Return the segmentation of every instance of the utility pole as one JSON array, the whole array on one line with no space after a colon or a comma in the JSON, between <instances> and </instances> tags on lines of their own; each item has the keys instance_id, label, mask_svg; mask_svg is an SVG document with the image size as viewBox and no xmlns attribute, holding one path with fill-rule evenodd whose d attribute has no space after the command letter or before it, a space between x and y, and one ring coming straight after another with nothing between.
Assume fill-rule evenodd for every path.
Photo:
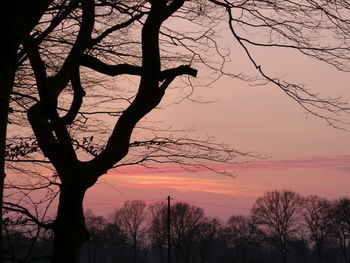
<instances>
[{"instance_id":1,"label":"utility pole","mask_svg":"<svg viewBox=\"0 0 350 263\"><path fill-rule=\"evenodd\" d=\"M170 227L171 223L170 210L171 212L170 206L171 208L170 204L170 200L171 200L170 196L168 196L168 205L167 222L167 231L168 247L168 263L171 263L171 234Z\"/></svg>"}]
</instances>

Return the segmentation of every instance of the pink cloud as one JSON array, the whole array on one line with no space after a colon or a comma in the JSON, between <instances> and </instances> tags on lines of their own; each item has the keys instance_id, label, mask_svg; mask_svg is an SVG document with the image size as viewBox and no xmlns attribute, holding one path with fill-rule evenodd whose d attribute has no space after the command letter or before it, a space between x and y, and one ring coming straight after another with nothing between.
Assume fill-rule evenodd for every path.
<instances>
[{"instance_id":1,"label":"pink cloud","mask_svg":"<svg viewBox=\"0 0 350 263\"><path fill-rule=\"evenodd\" d=\"M214 175L200 170L196 173L192 173L175 166L159 166L159 170L142 167L123 167L123 173L118 169L111 171L108 176L102 178L97 186L89 190L89 198L85 203L98 211L109 211L114 206L120 206L123 200L131 200L135 199L152 200L163 198L169 195L173 197L182 199L186 196L188 200L198 201L197 197L201 196L203 202L214 202L212 198L219 199L218 203L225 203L232 206L244 206L249 208L256 198L260 196L266 191L277 189L290 189L305 195L314 194L330 198L336 198L348 194L348 188L350 177L346 176L350 174L350 155L326 155L324 156L309 156L295 159L260 161L240 165L216 167L217 168L235 171L239 177L231 177ZM218 207L213 207L213 214L218 211ZM228 212L223 211L222 215L227 216ZM102 184L104 179L107 184Z\"/></svg>"},{"instance_id":2,"label":"pink cloud","mask_svg":"<svg viewBox=\"0 0 350 263\"><path fill-rule=\"evenodd\" d=\"M230 178L226 177L219 178L210 176L212 177L205 178L205 176L199 176L194 177L190 175L179 174L175 175L171 174L167 175L161 175L154 173L152 174L143 174L139 175L131 174L128 175L124 174L116 176L110 177L112 179L118 182L119 186L124 188L145 189L177 189L183 191L202 191L216 193L223 193L232 192L232 188L228 187L227 182Z\"/></svg>"},{"instance_id":3,"label":"pink cloud","mask_svg":"<svg viewBox=\"0 0 350 263\"><path fill-rule=\"evenodd\" d=\"M145 191L152 191L156 192L162 189L167 191L176 190L183 192L201 192L231 196L258 196L265 191L273 189L286 188L300 189L305 192L309 191L311 186L325 190L323 186L344 180L344 175L350 174L350 155L327 155L323 156L310 156L287 160L278 160L260 161L237 165L214 167L218 169L235 172L239 177L220 176L198 169L196 173L190 172L174 165L170 166L161 165L158 169L148 169L142 166L124 167L110 171L106 179L112 184L121 189L132 189L139 194ZM314 180L315 176L318 176L318 180Z\"/></svg>"},{"instance_id":4,"label":"pink cloud","mask_svg":"<svg viewBox=\"0 0 350 263\"><path fill-rule=\"evenodd\" d=\"M350 173L350 155L325 155L321 156L308 156L294 159L284 160L274 160L258 161L241 164L216 166L212 167L220 171L232 172L237 174L253 172L259 171L263 172L268 171L291 171L310 170L341 173L348 174ZM119 176L122 175L133 175L144 176L155 175L170 176L174 175L178 176L182 175L187 177L189 173L202 173L207 170L203 168L199 169L194 168L189 170L175 165L160 165L155 168L150 169L142 166L126 167L122 167L111 171L107 174Z\"/></svg>"},{"instance_id":5,"label":"pink cloud","mask_svg":"<svg viewBox=\"0 0 350 263\"><path fill-rule=\"evenodd\" d=\"M185 169L179 166L171 165L165 165L158 164L158 165L153 167L135 166L127 166L113 169L108 172L109 175L130 174L145 175L158 173L156 174L162 174L166 173L167 174L192 173L196 172L200 169Z\"/></svg>"},{"instance_id":6,"label":"pink cloud","mask_svg":"<svg viewBox=\"0 0 350 263\"><path fill-rule=\"evenodd\" d=\"M297 170L315 170L333 172L350 173L350 155L327 155L323 156L309 156L295 159L287 160L279 160L263 161L253 162L236 166L237 171L255 171L259 170L266 171L274 171Z\"/></svg>"}]
</instances>

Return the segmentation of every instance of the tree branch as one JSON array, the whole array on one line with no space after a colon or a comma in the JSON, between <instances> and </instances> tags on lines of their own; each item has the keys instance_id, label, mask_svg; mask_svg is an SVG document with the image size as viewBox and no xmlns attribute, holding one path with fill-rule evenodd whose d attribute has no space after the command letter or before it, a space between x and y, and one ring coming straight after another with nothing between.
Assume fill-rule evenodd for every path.
<instances>
[{"instance_id":1,"label":"tree branch","mask_svg":"<svg viewBox=\"0 0 350 263\"><path fill-rule=\"evenodd\" d=\"M83 102L83 98L86 94L81 85L79 68L76 68L71 80L72 85L74 94L70 109L68 111L65 116L62 117L61 120L64 125L68 125L72 123L76 117L79 112L80 109Z\"/></svg>"},{"instance_id":2,"label":"tree branch","mask_svg":"<svg viewBox=\"0 0 350 263\"><path fill-rule=\"evenodd\" d=\"M111 76L123 75L124 74L141 76L142 72L142 67L128 64L109 65L109 64L103 62L97 58L93 57L94 56L84 54L81 61L81 65L97 71L97 72ZM160 72L160 76L159 81L162 81L168 78L173 76L188 75L196 77L198 71L194 69L187 65L181 65L181 66L174 68L164 70Z\"/></svg>"},{"instance_id":3,"label":"tree branch","mask_svg":"<svg viewBox=\"0 0 350 263\"><path fill-rule=\"evenodd\" d=\"M142 57L141 78L138 91L134 100L130 105L123 113L118 120L103 152L87 164L96 169L95 174L102 175L116 163L120 161L127 154L129 150L130 137L135 126L145 115L158 105L164 94L166 88L177 75L188 73L195 76L197 72L189 67L184 66L166 71L166 76L161 88L159 90L159 83L161 72L159 45L159 33L160 27L163 21L162 17L165 10L163 4L152 2L152 6L144 24L141 35L142 47ZM177 3L182 1L176 1Z\"/></svg>"},{"instance_id":4,"label":"tree branch","mask_svg":"<svg viewBox=\"0 0 350 263\"><path fill-rule=\"evenodd\" d=\"M96 71L100 73L105 74L109 76L115 76L125 74L132 75L136 75L140 76L143 69L139 66L137 66L126 64L110 65L103 62L97 58L93 57L94 56L84 54L81 59L81 65L87 67Z\"/></svg>"},{"instance_id":5,"label":"tree branch","mask_svg":"<svg viewBox=\"0 0 350 263\"><path fill-rule=\"evenodd\" d=\"M20 213L26 216L33 222L39 226L46 229L52 229L53 227L53 223L48 223L50 224L44 223L39 220L33 215L32 215L28 209L20 205L14 203L3 201L4 209L5 209L9 211Z\"/></svg>"},{"instance_id":6,"label":"tree branch","mask_svg":"<svg viewBox=\"0 0 350 263\"><path fill-rule=\"evenodd\" d=\"M93 29L95 18L95 9L93 0L80 0L82 8L82 21L78 35L76 40L69 54L65 60L64 63L58 73L52 78L54 83L59 91L61 91L67 86L68 82L71 78L73 71L74 73L75 68L79 66L79 62L82 55L88 46L91 40L91 34Z\"/></svg>"},{"instance_id":7,"label":"tree branch","mask_svg":"<svg viewBox=\"0 0 350 263\"><path fill-rule=\"evenodd\" d=\"M128 20L122 23L115 25L112 27L106 30L97 37L91 40L90 46L93 46L97 44L101 41L107 36L113 32L121 29L125 28L130 25L137 20L138 20L146 13L140 13L132 17Z\"/></svg>"}]
</instances>

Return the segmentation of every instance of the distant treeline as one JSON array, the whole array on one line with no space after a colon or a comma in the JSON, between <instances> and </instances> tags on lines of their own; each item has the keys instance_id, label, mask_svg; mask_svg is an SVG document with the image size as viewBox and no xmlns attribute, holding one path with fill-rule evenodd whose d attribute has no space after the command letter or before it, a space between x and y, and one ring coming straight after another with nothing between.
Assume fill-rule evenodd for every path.
<instances>
[{"instance_id":1,"label":"distant treeline","mask_svg":"<svg viewBox=\"0 0 350 263\"><path fill-rule=\"evenodd\" d=\"M90 209L86 211L86 223L91 235L83 250L81 262L86 263L159 263L168 263L168 251L170 251L171 262L176 263L266 263L304 263L308 262L327 263L350 263L350 199L346 197L335 200L329 200L315 196L302 196L294 192L285 190L281 191L276 191L267 192L254 203L249 215L232 215L226 222L219 218L205 216L205 209L183 202L171 202L170 211L167 202L146 204L143 200L126 201L122 207L115 210L108 220L101 216L95 216ZM6 262L48 262L52 243L52 234L29 221L7 217L5 231L6 239Z\"/></svg>"}]
</instances>

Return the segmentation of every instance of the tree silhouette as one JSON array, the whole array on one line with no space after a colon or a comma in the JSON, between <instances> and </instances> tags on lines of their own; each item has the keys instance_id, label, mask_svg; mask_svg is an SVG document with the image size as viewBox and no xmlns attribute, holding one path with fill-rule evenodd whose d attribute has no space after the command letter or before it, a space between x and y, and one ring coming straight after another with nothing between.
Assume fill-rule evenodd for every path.
<instances>
[{"instance_id":1,"label":"tree silhouette","mask_svg":"<svg viewBox=\"0 0 350 263\"><path fill-rule=\"evenodd\" d=\"M90 235L90 237L89 241L87 245L87 252L89 260L89 263L92 262L98 262L97 259L98 248L100 244L99 245L99 240L101 237L103 233L103 231L106 226L106 220L104 217L100 216L95 216L90 208L85 213L86 225Z\"/></svg>"},{"instance_id":2,"label":"tree silhouette","mask_svg":"<svg viewBox=\"0 0 350 263\"><path fill-rule=\"evenodd\" d=\"M147 215L146 204L141 200L135 200L133 201L126 201L123 206L115 211L113 217L115 223L123 232L127 236L133 247L133 258L134 258L133 262L136 263L138 262L137 251L141 246L145 236L146 232L146 226L148 214Z\"/></svg>"},{"instance_id":3,"label":"tree silhouette","mask_svg":"<svg viewBox=\"0 0 350 263\"><path fill-rule=\"evenodd\" d=\"M317 258L319 263L322 262L324 246L326 242L330 235L331 225L331 219L329 213L331 205L329 201L321 198L317 196L310 196L303 199L302 208L302 215L311 240L314 242L317 253Z\"/></svg>"},{"instance_id":4,"label":"tree silhouette","mask_svg":"<svg viewBox=\"0 0 350 263\"><path fill-rule=\"evenodd\" d=\"M194 165L200 168L207 167L207 160L227 162L240 153L220 144L214 143L210 139L202 141L185 138L159 137L149 140L131 142L131 134L139 120L158 105L168 87L176 77L183 75L195 76L197 72L187 64L160 70L159 32L161 24L183 5L183 1L175 1L171 3L151 3L151 5L133 6L135 2L129 2L130 6L118 5L102 2L100 6L92 1L83 1L74 8L64 7L71 11L66 27L61 30L53 31L47 41L42 41L40 48L35 37L27 36L23 44L32 68L39 97L21 95L32 100L32 105L28 107L28 118L40 148L44 155L53 165L61 182L59 204L56 218L51 226L55 234L53 262L65 260L77 261L81 247L88 237L84 220L82 201L86 190L94 184L100 176L116 165L141 164L148 160L155 162L174 162L184 166ZM126 108L120 112L112 132L105 145L94 147L90 145L94 136L84 137L80 142L71 136L83 127L80 119L75 120L79 113L82 118L88 113L80 112L85 93L80 78L80 65L106 74L117 75L128 74L140 76L140 82L137 94L120 100L127 102ZM141 66L125 64L110 66L97 59L93 52L99 51L99 46L92 48L111 33L128 27L147 13L147 18L142 21L141 48L142 53ZM111 7L115 12L124 16L126 20L97 32L93 31L94 22L104 17L95 11L95 6L103 13L107 7ZM64 90L72 88L72 101L68 101L68 109L60 106L59 95L64 96ZM129 151L137 147L144 149L141 156L138 152L135 158L119 164ZM60 44L69 46L65 57L51 56L58 47L65 51L68 47L61 47ZM78 159L77 151L83 151L93 158L89 160L83 157L84 161ZM78 28L76 39L71 39L71 28ZM101 33L93 38L93 33ZM59 43L51 47L49 43ZM93 128L84 132L94 132ZM68 37L67 42L63 41L64 37ZM138 54L133 55L137 60Z\"/></svg>"},{"instance_id":5,"label":"tree silhouette","mask_svg":"<svg viewBox=\"0 0 350 263\"><path fill-rule=\"evenodd\" d=\"M216 218L205 217L200 224L199 228L195 242L195 247L198 252L195 255L193 260L194 262L196 258L199 262L213 262L218 259L214 249L218 235L220 231L221 226L220 219Z\"/></svg>"},{"instance_id":6,"label":"tree silhouette","mask_svg":"<svg viewBox=\"0 0 350 263\"><path fill-rule=\"evenodd\" d=\"M257 226L253 222L250 216L233 215L228 219L226 228L224 230L228 240L228 245L235 251L237 256L238 262L246 263L248 259L248 254L249 250L254 243L257 242L258 233Z\"/></svg>"},{"instance_id":7,"label":"tree silhouette","mask_svg":"<svg viewBox=\"0 0 350 263\"><path fill-rule=\"evenodd\" d=\"M257 199L252 209L252 214L254 222L257 224L267 240L268 240L277 248L281 255L283 263L287 262L288 243L293 240L298 232L298 224L300 221L300 217L299 213L300 209L300 196L296 193L289 191L279 191L275 190L275 191L265 193L263 197Z\"/></svg>"},{"instance_id":8,"label":"tree silhouette","mask_svg":"<svg viewBox=\"0 0 350 263\"><path fill-rule=\"evenodd\" d=\"M350 262L350 254L349 250L350 242L350 199L346 197L345 198L341 198L332 202L332 205L330 211L331 228L334 236L338 241L338 245L340 249L345 263Z\"/></svg>"},{"instance_id":9,"label":"tree silhouette","mask_svg":"<svg viewBox=\"0 0 350 263\"><path fill-rule=\"evenodd\" d=\"M190 205L189 203L182 202L172 204L171 209L173 211L171 233L174 251L178 262L210 262L214 263L231 262L278 262L275 252L271 247L273 240L265 227L259 224L259 220L252 220L251 215L232 215L225 224L220 223L221 219L205 216L203 208ZM167 247L167 206L165 202L159 203L151 203L147 208L144 203L127 201L128 207L123 206L117 209L115 214L108 220L101 216L95 216L90 209L85 211L86 225L90 233L90 239L83 247L81 255L81 262L109 262L113 261L128 262L135 262L132 235L137 236L137 244L138 262L167 262L162 257L163 250ZM324 215L320 206L325 200L315 196L302 197L303 201L299 203L302 214L294 218L293 227L296 231L290 232L287 246L289 262L318 262L320 257L309 256L316 252L317 246L322 245L322 250L321 258L323 262L334 262L342 258L345 263L349 247L348 206L346 197L337 200L327 201L327 219ZM6 214L5 221L6 236L5 241L6 249L5 260L19 262L46 262L49 257L52 235L52 231L38 231L38 226L29 221L27 217L13 214ZM332 236L323 236L324 226L331 227L327 230ZM283 217L288 215L282 213L278 224L285 225ZM151 217L145 220L144 215L147 209ZM275 213L270 213L271 221L276 218ZM323 220L329 221L331 225L324 224ZM264 236L259 232L259 228L263 231ZM301 229L301 234L296 234Z\"/></svg>"},{"instance_id":10,"label":"tree silhouette","mask_svg":"<svg viewBox=\"0 0 350 263\"><path fill-rule=\"evenodd\" d=\"M174 251L176 262L190 262L191 258L191 253L195 246L196 240L198 238L200 229L205 218L203 209L183 202L179 202L171 205L171 225L170 229L171 233L171 241L172 247Z\"/></svg>"},{"instance_id":11,"label":"tree silhouette","mask_svg":"<svg viewBox=\"0 0 350 263\"><path fill-rule=\"evenodd\" d=\"M343 71L349 70L349 23L348 19L349 7L346 1L308 1L304 2L278 1L188 1L182 0L164 1L145 1L75 0L69 1L57 0L48 8L44 8L47 12L37 27L26 29L13 46L9 43L12 56L9 62L12 68L4 69L7 87L11 87L14 78L13 57L22 43L20 67L16 75L16 90L12 92L19 109L13 116L26 114L44 157L39 161L48 161L53 165L60 183L60 194L57 215L53 223L55 238L52 262L77 262L81 247L88 237L84 219L82 204L86 190L94 185L100 176L112 168L121 165L144 164L148 161L153 164L173 162L185 167L192 166L217 170L208 165L208 161L228 162L241 153L211 140L192 140L187 137L177 138L167 135L160 136L150 139L132 140L141 120L159 105L165 95L182 75L190 94L194 87L191 78L197 75L197 69L209 70L216 74L214 78L226 75L261 84L271 83L277 86L309 113L321 118L334 127L342 125L338 115L349 109L338 99L324 98L300 85L270 75L254 56L251 47L272 48L284 48L300 52L305 55L330 64ZM215 40L223 20L227 21L232 36L255 67L258 78L253 78L224 70L229 55ZM131 82L137 82L136 88L124 87L115 79L125 75L133 76ZM7 125L8 99L2 103L0 125ZM96 116L106 113L110 117L104 122L98 121ZM189 25L188 30L181 30L176 27L177 22ZM107 129L104 123L115 123L112 128ZM1 128L1 139L5 138L5 128ZM152 134L158 129L154 128L147 131ZM41 17L33 16L35 22Z\"/></svg>"},{"instance_id":12,"label":"tree silhouette","mask_svg":"<svg viewBox=\"0 0 350 263\"><path fill-rule=\"evenodd\" d=\"M0 219L0 262L3 262L2 255L4 254L2 250L2 234L3 230L2 223L2 206L5 175L5 163L6 141L8 114L11 110L10 105L10 95L13 89L15 74L17 67L17 52L26 35L30 33L37 24L44 13L52 1L53 0L26 1L20 0L16 0L5 3L1 12L1 21L3 33L2 48L0 52L0 73L0 85L1 89L0 104L0 210L1 214ZM10 16L6 14L11 14Z\"/></svg>"},{"instance_id":13,"label":"tree silhouette","mask_svg":"<svg viewBox=\"0 0 350 263\"><path fill-rule=\"evenodd\" d=\"M149 224L148 233L150 241L153 246L155 246L159 253L159 258L161 263L165 262L164 261L164 249L166 248L167 244L167 239L168 235L167 230L167 215L168 209L166 204L164 203L154 203L149 206L150 217Z\"/></svg>"}]
</instances>

